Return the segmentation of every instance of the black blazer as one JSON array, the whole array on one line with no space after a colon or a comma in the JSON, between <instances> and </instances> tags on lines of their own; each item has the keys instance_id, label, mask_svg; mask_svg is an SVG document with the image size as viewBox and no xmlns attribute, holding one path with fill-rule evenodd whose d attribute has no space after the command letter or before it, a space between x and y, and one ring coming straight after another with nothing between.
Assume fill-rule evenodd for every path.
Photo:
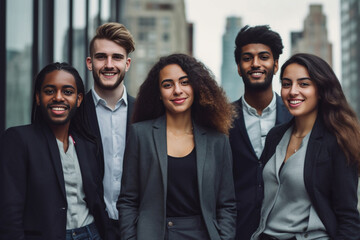
<instances>
[{"instance_id":1,"label":"black blazer","mask_svg":"<svg viewBox=\"0 0 360 240\"><path fill-rule=\"evenodd\" d=\"M97 118L95 105L92 94L92 90L91 90L86 94L85 98L85 102L84 104L85 108L85 112L88 117L88 123L90 130L97 138L97 143L100 149L99 150L101 154L102 157L99 164L102 177L104 174L104 170L103 149L100 130L98 120ZM127 117L127 134L128 136L129 125L130 127L131 118L135 101L135 98L129 95L127 95L128 106Z\"/></svg>"},{"instance_id":2,"label":"black blazer","mask_svg":"<svg viewBox=\"0 0 360 240\"><path fill-rule=\"evenodd\" d=\"M310 198L311 202L324 225L331 239L338 240L360 240L360 220L359 213L357 209L358 199L357 195L358 175L356 166L347 164L346 158L336 139L335 135L327 130L321 118L318 116L311 133L306 151L304 169L304 177L305 187ZM275 127L268 133L264 151L261 159L266 163L272 156L275 152L277 146L286 131L295 121ZM359 141L359 139L354 139L354 141Z\"/></svg>"},{"instance_id":3,"label":"black blazer","mask_svg":"<svg viewBox=\"0 0 360 240\"><path fill-rule=\"evenodd\" d=\"M136 123L131 126L125 153L121 192L117 205L119 212L121 239L155 240L164 239L165 235L166 202L167 190L167 159L166 118L163 116L157 119ZM196 154L199 196L202 215L211 240L223 240L234 239L235 231L236 210L233 183L231 172L231 151L227 136L211 130L205 129L194 123L194 134Z\"/></svg>"},{"instance_id":4,"label":"black blazer","mask_svg":"<svg viewBox=\"0 0 360 240\"><path fill-rule=\"evenodd\" d=\"M234 126L230 131L229 137L233 156L233 173L237 206L237 216L236 239L241 240L248 240L258 227L260 222L260 215L263 190L262 176L263 164L257 156L253 148L248 135L243 114L242 105L242 98L233 103L237 110L238 115L234 122ZM281 97L276 94L276 125L289 121L292 117L284 105Z\"/></svg>"},{"instance_id":5,"label":"black blazer","mask_svg":"<svg viewBox=\"0 0 360 240\"><path fill-rule=\"evenodd\" d=\"M0 190L1 194L0 201L0 240L41 239L45 240L60 239L65 239L66 231L66 220L67 204L64 179L60 155L56 139L51 130L47 126L33 125L10 128L5 131L0 140ZM106 214L105 207L101 193L102 181L98 173L95 145L72 133L79 163L87 207L95 219L95 223L103 239L105 235Z\"/></svg>"}]
</instances>

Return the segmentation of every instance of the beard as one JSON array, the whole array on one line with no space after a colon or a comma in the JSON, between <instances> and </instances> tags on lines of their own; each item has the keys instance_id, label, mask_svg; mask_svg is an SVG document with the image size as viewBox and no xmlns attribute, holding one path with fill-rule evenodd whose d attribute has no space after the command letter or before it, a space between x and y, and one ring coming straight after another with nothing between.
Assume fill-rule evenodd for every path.
<instances>
[{"instance_id":1,"label":"beard","mask_svg":"<svg viewBox=\"0 0 360 240\"><path fill-rule=\"evenodd\" d=\"M107 90L113 90L117 88L122 82L125 76L125 68L124 71L121 71L118 78L114 84L112 85L106 85L102 82L98 73L94 71L92 71L93 76L95 85L97 85L100 89Z\"/></svg>"},{"instance_id":2,"label":"beard","mask_svg":"<svg viewBox=\"0 0 360 240\"><path fill-rule=\"evenodd\" d=\"M272 69L267 72L265 78L263 82L251 82L249 78L247 73L242 69L240 69L240 70L245 87L246 88L250 90L257 91L263 91L267 89L271 86L274 73L274 71L275 65Z\"/></svg>"},{"instance_id":3,"label":"beard","mask_svg":"<svg viewBox=\"0 0 360 240\"><path fill-rule=\"evenodd\" d=\"M46 106L43 104L41 98L40 101L40 106L41 112L46 122L50 125L54 125L58 126L67 124L75 115L77 111L78 107L77 108L78 99L77 97L75 104L70 110L68 116L63 120L56 121L51 118L48 112L48 108L49 110L51 106L51 104L46 105ZM69 110L70 106L66 104L61 104L64 105L65 105Z\"/></svg>"}]
</instances>

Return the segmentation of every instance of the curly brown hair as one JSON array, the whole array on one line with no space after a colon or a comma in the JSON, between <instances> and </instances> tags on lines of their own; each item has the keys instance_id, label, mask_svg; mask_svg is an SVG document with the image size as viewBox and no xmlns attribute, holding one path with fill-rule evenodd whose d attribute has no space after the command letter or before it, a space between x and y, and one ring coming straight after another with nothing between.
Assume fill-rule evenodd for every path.
<instances>
[{"instance_id":1,"label":"curly brown hair","mask_svg":"<svg viewBox=\"0 0 360 240\"><path fill-rule=\"evenodd\" d=\"M161 70L166 66L171 64L175 64L179 65L188 77L194 93L194 101L191 109L192 113L192 117L197 124L211 129L215 129L219 132L227 134L232 123L235 113L234 107L229 102L222 88L216 82L210 70L206 68L203 64L192 57L185 54L173 54L162 58L153 66L144 82L140 87L136 100L132 121L133 123L157 118L165 113L165 107L160 99L159 76Z\"/></svg>"}]
</instances>

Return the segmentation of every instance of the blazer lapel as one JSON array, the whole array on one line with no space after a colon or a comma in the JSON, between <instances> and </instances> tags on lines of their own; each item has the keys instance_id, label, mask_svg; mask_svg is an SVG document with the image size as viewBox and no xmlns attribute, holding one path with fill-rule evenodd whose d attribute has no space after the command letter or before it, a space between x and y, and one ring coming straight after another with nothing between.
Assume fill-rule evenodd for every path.
<instances>
[{"instance_id":1,"label":"blazer lapel","mask_svg":"<svg viewBox=\"0 0 360 240\"><path fill-rule=\"evenodd\" d=\"M59 186L61 190L64 197L66 198L65 187L65 185L63 173L61 161L59 150L55 137L49 128L47 126L42 128L45 136L47 140L51 160L54 166L55 171L59 184Z\"/></svg>"},{"instance_id":2,"label":"blazer lapel","mask_svg":"<svg viewBox=\"0 0 360 240\"><path fill-rule=\"evenodd\" d=\"M194 137L196 152L197 175L198 181L198 185L200 197L200 202L202 202L202 193L201 188L202 190L203 171L206 158L207 140L206 134L206 130L201 127L197 125L193 122L194 130Z\"/></svg>"},{"instance_id":3,"label":"blazer lapel","mask_svg":"<svg viewBox=\"0 0 360 240\"><path fill-rule=\"evenodd\" d=\"M155 120L153 124L153 136L155 144L157 155L159 160L160 168L161 169L164 191L164 198L166 198L167 194L167 170L168 166L167 162L167 152L166 131L166 119L164 114L163 116Z\"/></svg>"}]
</instances>

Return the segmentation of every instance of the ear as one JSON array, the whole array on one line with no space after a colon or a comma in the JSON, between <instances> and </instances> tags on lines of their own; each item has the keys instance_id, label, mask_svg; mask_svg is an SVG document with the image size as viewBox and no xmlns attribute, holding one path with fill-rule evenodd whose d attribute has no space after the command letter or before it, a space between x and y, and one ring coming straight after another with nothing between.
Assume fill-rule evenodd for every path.
<instances>
[{"instance_id":1,"label":"ear","mask_svg":"<svg viewBox=\"0 0 360 240\"><path fill-rule=\"evenodd\" d=\"M40 97L38 91L36 94L36 102L37 106L40 106Z\"/></svg>"},{"instance_id":2,"label":"ear","mask_svg":"<svg viewBox=\"0 0 360 240\"><path fill-rule=\"evenodd\" d=\"M83 94L81 93L80 92L77 96L77 107L80 107L81 104L83 99Z\"/></svg>"},{"instance_id":3,"label":"ear","mask_svg":"<svg viewBox=\"0 0 360 240\"><path fill-rule=\"evenodd\" d=\"M92 61L91 57L87 57L86 59L86 63L87 67L91 72L92 70Z\"/></svg>"},{"instance_id":4,"label":"ear","mask_svg":"<svg viewBox=\"0 0 360 240\"><path fill-rule=\"evenodd\" d=\"M243 77L242 76L240 68L240 63L238 63L237 67L239 76Z\"/></svg>"},{"instance_id":5,"label":"ear","mask_svg":"<svg viewBox=\"0 0 360 240\"><path fill-rule=\"evenodd\" d=\"M274 63L274 76L277 72L278 70L278 59L276 59Z\"/></svg>"},{"instance_id":6,"label":"ear","mask_svg":"<svg viewBox=\"0 0 360 240\"><path fill-rule=\"evenodd\" d=\"M128 57L126 60L125 72L127 72L129 70L131 63L131 58Z\"/></svg>"}]
</instances>

